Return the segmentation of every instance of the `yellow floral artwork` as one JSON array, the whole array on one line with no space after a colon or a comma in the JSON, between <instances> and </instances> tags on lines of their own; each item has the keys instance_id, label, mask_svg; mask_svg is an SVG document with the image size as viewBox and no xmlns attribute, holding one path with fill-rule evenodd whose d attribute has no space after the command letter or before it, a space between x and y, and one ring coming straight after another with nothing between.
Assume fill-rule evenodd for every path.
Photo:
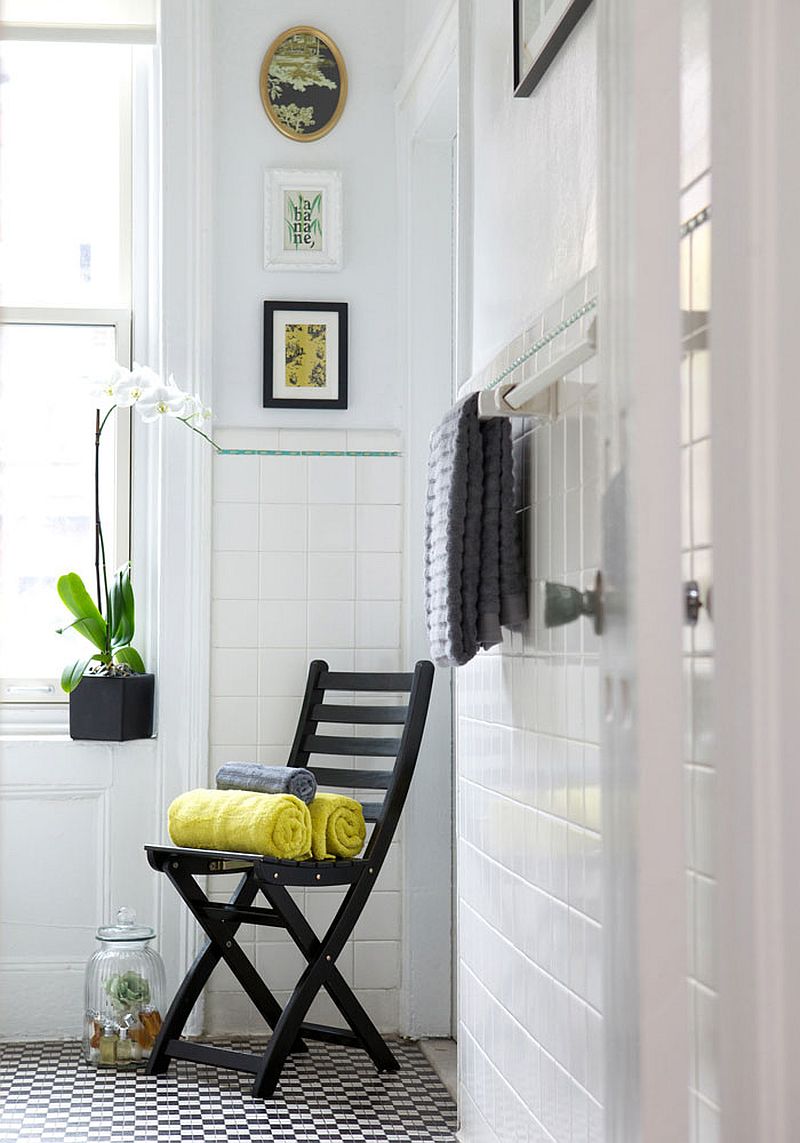
<instances>
[{"instance_id":1,"label":"yellow floral artwork","mask_svg":"<svg viewBox=\"0 0 800 1143\"><path fill-rule=\"evenodd\" d=\"M327 384L327 326L321 323L287 323L285 327L285 376L286 386L292 388L325 388Z\"/></svg>"}]
</instances>

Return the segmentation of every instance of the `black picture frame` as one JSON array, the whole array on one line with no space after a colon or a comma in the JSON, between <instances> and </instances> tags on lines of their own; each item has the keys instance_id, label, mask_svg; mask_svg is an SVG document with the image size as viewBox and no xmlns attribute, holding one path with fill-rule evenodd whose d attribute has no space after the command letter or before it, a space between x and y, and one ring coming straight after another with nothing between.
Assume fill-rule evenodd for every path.
<instances>
[{"instance_id":1,"label":"black picture frame","mask_svg":"<svg viewBox=\"0 0 800 1143\"><path fill-rule=\"evenodd\" d=\"M346 409L348 405L348 302L292 301L264 300L263 358L263 407L283 409L310 409L319 410ZM335 363L335 386L331 386L332 396L312 396L315 385L307 381L301 382L297 389L292 389L286 379L288 364L286 354L287 344L284 339L278 347L275 340L276 316L309 313L328 314L335 322L313 323L326 326L325 342L327 346L329 331L336 330L335 347L332 351L333 359L325 358L326 385L331 365ZM282 387L276 386L276 351L282 354L284 382ZM315 370L306 365L306 377ZM294 396L301 391L309 392L309 396ZM310 324L300 322L297 327Z\"/></svg>"},{"instance_id":2,"label":"black picture frame","mask_svg":"<svg viewBox=\"0 0 800 1143\"><path fill-rule=\"evenodd\" d=\"M521 58L523 43L522 11L524 0L513 0L513 69L514 98L522 98L530 96L538 84L590 4L592 0L558 0L554 6L555 11L553 15L546 14L542 24L543 39L534 60L524 72Z\"/></svg>"}]
</instances>

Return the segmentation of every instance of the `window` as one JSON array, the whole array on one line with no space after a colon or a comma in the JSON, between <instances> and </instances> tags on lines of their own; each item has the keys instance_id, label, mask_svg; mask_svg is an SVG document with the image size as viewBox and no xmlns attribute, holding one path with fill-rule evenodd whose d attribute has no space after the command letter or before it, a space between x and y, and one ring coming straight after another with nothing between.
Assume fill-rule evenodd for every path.
<instances>
[{"instance_id":1,"label":"window","mask_svg":"<svg viewBox=\"0 0 800 1143\"><path fill-rule=\"evenodd\" d=\"M114 361L131 364L132 183L132 81L136 50L129 44L35 37L4 41L0 61L0 266L0 702L15 704L66 702L58 680L63 666L82 642L75 634L55 634L66 617L54 584L62 572L77 571L89 587L94 581L93 407L86 378L104 373ZM109 563L123 563L129 552L130 423L117 412L103 435L103 519Z\"/></svg>"}]
</instances>

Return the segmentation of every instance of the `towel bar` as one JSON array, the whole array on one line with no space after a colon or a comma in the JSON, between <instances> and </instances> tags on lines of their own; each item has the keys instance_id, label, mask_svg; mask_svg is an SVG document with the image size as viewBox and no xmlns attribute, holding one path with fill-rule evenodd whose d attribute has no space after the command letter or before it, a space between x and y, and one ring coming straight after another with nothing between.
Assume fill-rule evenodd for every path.
<instances>
[{"instance_id":1,"label":"towel bar","mask_svg":"<svg viewBox=\"0 0 800 1143\"><path fill-rule=\"evenodd\" d=\"M521 382L513 383L502 383L483 390L479 393L478 412L481 419L503 416L525 416L543 419L554 419L558 414L555 385L562 378L589 360L596 353L596 317L589 326L586 336L570 347L555 360L550 362L531 377Z\"/></svg>"}]
</instances>

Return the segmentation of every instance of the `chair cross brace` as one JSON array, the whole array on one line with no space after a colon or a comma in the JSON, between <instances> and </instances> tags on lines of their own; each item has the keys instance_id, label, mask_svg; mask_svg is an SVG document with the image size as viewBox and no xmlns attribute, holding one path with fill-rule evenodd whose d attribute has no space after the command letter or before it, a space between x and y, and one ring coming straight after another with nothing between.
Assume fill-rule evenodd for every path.
<instances>
[{"instance_id":1,"label":"chair cross brace","mask_svg":"<svg viewBox=\"0 0 800 1143\"><path fill-rule=\"evenodd\" d=\"M242 878L227 904L211 903L194 878L196 858L185 859L181 851L148 846L151 864L165 872L207 937L207 942L185 977L167 1013L147 1065L148 1074L165 1074L171 1059L183 1059L254 1073L253 1096L263 1098L272 1097L289 1053L308 1051L305 1040L318 1040L365 1049L379 1071L398 1071L398 1062L335 964L367 901L374 882L374 869L364 862L359 877L353 881L325 934L319 939L284 885L266 882L257 858ZM183 1029L212 971L223 960L273 1032L262 1056L180 1040ZM283 1009L236 941L234 936L242 923L284 927L308 963ZM305 1022L307 1012L320 989L325 988L351 1030ZM270 908L254 908L252 903L260 891ZM191 873L185 865L195 866Z\"/></svg>"}]
</instances>

